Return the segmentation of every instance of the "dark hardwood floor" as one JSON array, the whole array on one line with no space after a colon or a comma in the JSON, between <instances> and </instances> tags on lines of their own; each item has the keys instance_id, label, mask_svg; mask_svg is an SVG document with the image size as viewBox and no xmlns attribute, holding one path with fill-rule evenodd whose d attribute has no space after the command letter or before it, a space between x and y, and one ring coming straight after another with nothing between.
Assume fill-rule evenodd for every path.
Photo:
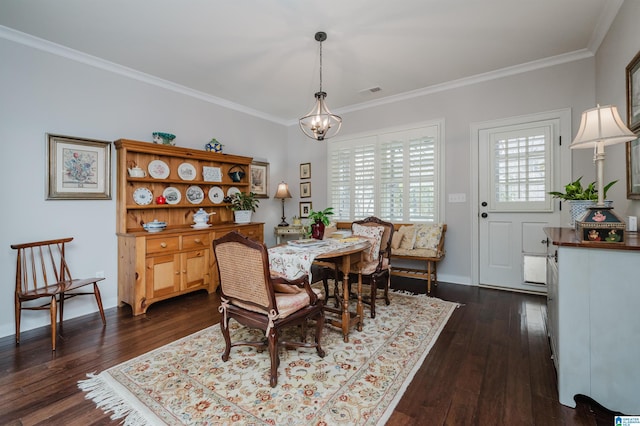
<instances>
[{"instance_id":1,"label":"dark hardwood floor","mask_svg":"<svg viewBox=\"0 0 640 426\"><path fill-rule=\"evenodd\" d=\"M546 334L544 297L442 283L434 290L434 296L463 304L454 313L387 423L395 425L613 425L613 415L582 401L573 409L558 404L555 374ZM88 372L98 372L218 322L218 296L199 292L153 305L146 314L133 317L129 307L107 309L107 326L103 328L98 313L64 322L56 352L50 352L49 327L23 332L21 345L16 346L13 335L0 339L0 425L96 425L117 424L86 398L76 385ZM418 281L406 280L394 281L394 287L410 290L419 290Z\"/></svg>"}]
</instances>

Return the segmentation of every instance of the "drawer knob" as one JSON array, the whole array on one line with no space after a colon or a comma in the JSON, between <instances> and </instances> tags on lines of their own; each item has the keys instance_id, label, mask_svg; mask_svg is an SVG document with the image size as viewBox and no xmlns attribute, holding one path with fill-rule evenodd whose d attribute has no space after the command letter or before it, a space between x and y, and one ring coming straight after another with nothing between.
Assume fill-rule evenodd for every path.
<instances>
[{"instance_id":1,"label":"drawer knob","mask_svg":"<svg viewBox=\"0 0 640 426\"><path fill-rule=\"evenodd\" d=\"M200 244L202 243L201 239L197 238L193 241L196 241L194 242Z\"/></svg>"},{"instance_id":2,"label":"drawer knob","mask_svg":"<svg viewBox=\"0 0 640 426\"><path fill-rule=\"evenodd\" d=\"M167 243L165 242L161 242L160 245L160 247L165 248L167 247Z\"/></svg>"}]
</instances>

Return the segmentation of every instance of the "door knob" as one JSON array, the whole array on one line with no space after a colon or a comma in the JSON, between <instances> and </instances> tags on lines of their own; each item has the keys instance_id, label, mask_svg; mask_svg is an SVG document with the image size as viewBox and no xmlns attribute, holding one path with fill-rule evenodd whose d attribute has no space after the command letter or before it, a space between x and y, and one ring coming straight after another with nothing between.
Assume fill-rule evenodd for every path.
<instances>
[{"instance_id":1,"label":"door knob","mask_svg":"<svg viewBox=\"0 0 640 426\"><path fill-rule=\"evenodd\" d=\"M486 202L487 201L483 202L482 201L481 206L485 207L489 204Z\"/></svg>"},{"instance_id":2,"label":"door knob","mask_svg":"<svg viewBox=\"0 0 640 426\"><path fill-rule=\"evenodd\" d=\"M488 216L489 215L485 212L484 211L481 215L482 218L487 218Z\"/></svg>"}]
</instances>

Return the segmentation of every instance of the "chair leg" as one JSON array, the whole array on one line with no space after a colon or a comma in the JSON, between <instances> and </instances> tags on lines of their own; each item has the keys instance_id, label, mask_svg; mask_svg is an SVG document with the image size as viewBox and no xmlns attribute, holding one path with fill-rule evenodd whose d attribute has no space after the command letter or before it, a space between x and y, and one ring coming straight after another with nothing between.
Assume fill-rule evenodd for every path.
<instances>
[{"instance_id":1,"label":"chair leg","mask_svg":"<svg viewBox=\"0 0 640 426\"><path fill-rule=\"evenodd\" d=\"M51 299L50 306L51 331L51 339L52 351L56 351L57 317L57 303L56 298L54 295Z\"/></svg>"},{"instance_id":2,"label":"chair leg","mask_svg":"<svg viewBox=\"0 0 640 426\"><path fill-rule=\"evenodd\" d=\"M271 363L270 376L270 386L274 388L277 384L277 371L279 362L278 353L278 349L277 345L278 335L276 330L273 327L270 331L268 338L269 351Z\"/></svg>"},{"instance_id":3,"label":"chair leg","mask_svg":"<svg viewBox=\"0 0 640 426\"><path fill-rule=\"evenodd\" d=\"M222 360L225 362L228 361L230 352L231 346L230 336L228 327L230 319L228 317L225 321L224 315L220 322L221 331L225 340L226 345L225 350L222 356Z\"/></svg>"},{"instance_id":4,"label":"chair leg","mask_svg":"<svg viewBox=\"0 0 640 426\"><path fill-rule=\"evenodd\" d=\"M321 338L325 321L324 309L321 309L318 316L316 320L316 331L315 340L317 353L319 357L324 358L325 352L321 346Z\"/></svg>"},{"instance_id":5,"label":"chair leg","mask_svg":"<svg viewBox=\"0 0 640 426\"><path fill-rule=\"evenodd\" d=\"M103 325L104 326L106 326L106 321L103 307L101 299L101 296L97 283L93 283L94 289L94 293L101 317Z\"/></svg>"},{"instance_id":6,"label":"chair leg","mask_svg":"<svg viewBox=\"0 0 640 426\"><path fill-rule=\"evenodd\" d=\"M374 275L370 280L370 317L375 319L376 315L375 306L377 295L377 288L378 284L376 279Z\"/></svg>"},{"instance_id":7,"label":"chair leg","mask_svg":"<svg viewBox=\"0 0 640 426\"><path fill-rule=\"evenodd\" d=\"M387 273L387 278L384 289L384 293L385 303L387 306L390 305L389 291L390 287L390 280L391 274L389 270Z\"/></svg>"},{"instance_id":8,"label":"chair leg","mask_svg":"<svg viewBox=\"0 0 640 426\"><path fill-rule=\"evenodd\" d=\"M16 338L16 344L20 344L20 334L21 312L21 304L19 299L17 295L15 295L15 320L16 334L15 332Z\"/></svg>"}]
</instances>

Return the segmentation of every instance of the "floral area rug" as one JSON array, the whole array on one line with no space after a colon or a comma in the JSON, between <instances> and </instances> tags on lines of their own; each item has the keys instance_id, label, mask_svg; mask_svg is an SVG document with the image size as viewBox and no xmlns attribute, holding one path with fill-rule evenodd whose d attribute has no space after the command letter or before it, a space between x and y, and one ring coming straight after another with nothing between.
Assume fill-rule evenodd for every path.
<instances>
[{"instance_id":1,"label":"floral area rug","mask_svg":"<svg viewBox=\"0 0 640 426\"><path fill-rule=\"evenodd\" d=\"M124 419L124 425L166 424L171 425L361 425L384 424L436 340L457 304L419 295L392 293L391 306L380 302L375 320L369 317L367 308L362 333L352 328L348 343L344 342L340 330L328 324L323 331L322 345L327 355L321 359L314 349L280 349L280 364L278 370L278 384L274 389L269 386L270 361L267 350L260 353L250 347L232 347L229 362L220 360L225 346L219 326L215 325L121 364L79 382L79 386L101 409L112 413L112 419ZM262 333L242 326L231 320L231 341L259 339Z\"/></svg>"}]
</instances>

